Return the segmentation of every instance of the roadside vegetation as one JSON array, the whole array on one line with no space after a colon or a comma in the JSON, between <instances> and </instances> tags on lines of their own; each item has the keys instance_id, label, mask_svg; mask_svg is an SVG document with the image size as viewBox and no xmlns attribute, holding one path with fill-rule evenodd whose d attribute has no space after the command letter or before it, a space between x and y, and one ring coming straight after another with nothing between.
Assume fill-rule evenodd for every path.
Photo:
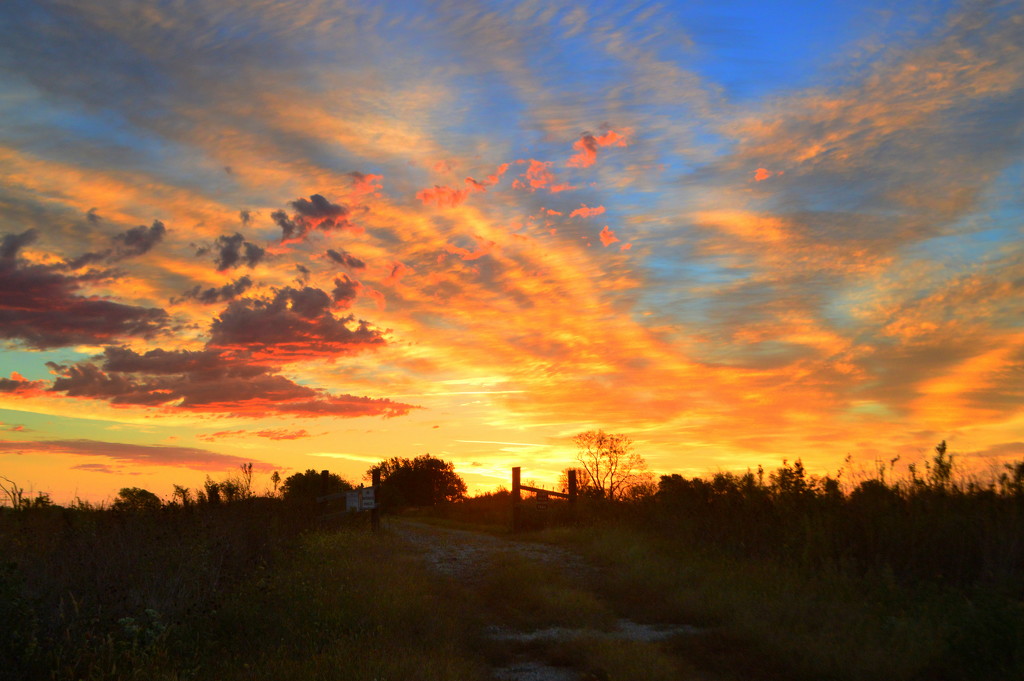
<instances>
[{"instance_id":1,"label":"roadside vegetation","mask_svg":"<svg viewBox=\"0 0 1024 681\"><path fill-rule=\"evenodd\" d=\"M573 507L559 500L525 499L526 537L576 549L596 568L579 581L513 555L495 562L482 581L463 584L431 574L395 532L370 533L363 516L341 517L325 527L317 496L354 487L344 479L310 470L280 479L262 495L254 492L251 467L192 491L179 486L168 501L140 488L125 488L109 507L55 505L47 498L26 499L9 479L2 482L7 504L0 511L0 679L488 679L494 668L523 653L600 678L812 679L909 681L1024 678L1024 462L1010 464L984 483L960 474L943 442L929 459L896 476L890 462L868 475L813 476L797 461L770 470L654 478L620 435L602 453L599 436L582 439L589 460L580 460L581 496ZM510 492L501 490L468 498L450 463L427 457L381 461L384 511L507 536L511 514ZM700 632L651 643L606 639L621 617L642 624L696 626ZM585 627L598 633L562 641L495 642L480 634L490 625L523 632L550 627ZM596 482L586 475L590 470L615 473ZM625 464L599 459L625 451Z\"/></svg>"},{"instance_id":2,"label":"roadside vegetation","mask_svg":"<svg viewBox=\"0 0 1024 681\"><path fill-rule=\"evenodd\" d=\"M1012 462L984 481L961 474L943 441L930 458L896 473L893 462L880 463L871 474L811 476L798 460L770 471L722 472L697 477L663 476L653 487L633 470L637 485L611 497L592 484L573 509L559 500L526 499L522 509L524 524L545 540L575 546L605 568L593 587L622 613L639 621L693 624L708 627L707 635L679 639L678 655L724 678L948 680L1024 678L1024 462ZM509 492L500 491L439 509L446 519L465 527L476 519L494 529L508 522Z\"/></svg>"}]
</instances>

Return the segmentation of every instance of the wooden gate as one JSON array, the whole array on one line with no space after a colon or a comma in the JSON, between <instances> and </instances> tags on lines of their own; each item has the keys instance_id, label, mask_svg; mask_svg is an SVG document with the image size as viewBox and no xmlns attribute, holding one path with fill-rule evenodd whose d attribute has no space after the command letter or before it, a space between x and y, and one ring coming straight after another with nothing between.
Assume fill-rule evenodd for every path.
<instances>
[{"instance_id":1,"label":"wooden gate","mask_svg":"<svg viewBox=\"0 0 1024 681\"><path fill-rule=\"evenodd\" d=\"M566 493L527 486L521 484L521 467L512 467L512 532L519 532L522 528L522 491L529 491L544 497L554 497L566 499L571 506L575 506L577 495L577 485L576 472L573 468L567 471L568 488Z\"/></svg>"}]
</instances>

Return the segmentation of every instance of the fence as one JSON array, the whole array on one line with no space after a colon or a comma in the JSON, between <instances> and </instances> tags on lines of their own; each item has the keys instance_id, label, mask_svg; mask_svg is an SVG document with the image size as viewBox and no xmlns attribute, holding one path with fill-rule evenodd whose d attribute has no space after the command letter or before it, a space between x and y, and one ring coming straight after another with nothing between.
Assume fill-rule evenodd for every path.
<instances>
[{"instance_id":1,"label":"fence","mask_svg":"<svg viewBox=\"0 0 1024 681\"><path fill-rule=\"evenodd\" d=\"M380 526L379 509L379 500L380 474L379 470L373 470L372 475L371 486L334 493L328 493L330 477L330 472L324 469L321 473L321 495L316 498L317 503L325 505L325 511L321 516L321 520L325 521L355 512L369 511L371 528L374 532L378 531ZM328 513L329 503L336 500L344 500L346 510Z\"/></svg>"},{"instance_id":2,"label":"fence","mask_svg":"<svg viewBox=\"0 0 1024 681\"><path fill-rule=\"evenodd\" d=\"M521 467L512 467L512 490L511 494L512 504L512 531L517 532L523 530L522 515L522 491L534 492L540 501L549 497L563 498L567 500L571 507L574 507L577 499L577 481L575 469L569 469L567 473L567 489L565 493L528 486L521 484Z\"/></svg>"}]
</instances>

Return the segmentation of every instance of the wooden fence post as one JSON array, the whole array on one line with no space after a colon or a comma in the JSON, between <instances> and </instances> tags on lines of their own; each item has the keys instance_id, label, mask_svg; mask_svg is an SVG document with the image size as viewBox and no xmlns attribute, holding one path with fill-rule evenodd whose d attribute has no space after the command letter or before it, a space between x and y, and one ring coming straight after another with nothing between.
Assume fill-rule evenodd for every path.
<instances>
[{"instance_id":1,"label":"wooden fence post","mask_svg":"<svg viewBox=\"0 0 1024 681\"><path fill-rule=\"evenodd\" d=\"M576 503L578 489L577 488L577 471L571 467L567 472L568 484L568 501L571 506Z\"/></svg>"},{"instance_id":2,"label":"wooden fence post","mask_svg":"<svg viewBox=\"0 0 1024 681\"><path fill-rule=\"evenodd\" d=\"M380 521L379 510L381 503L380 485L381 475L379 468L375 467L372 471L372 478L371 482L374 496L374 505L371 511L371 528L373 532L378 532L380 528Z\"/></svg>"},{"instance_id":3,"label":"wooden fence post","mask_svg":"<svg viewBox=\"0 0 1024 681\"><path fill-rule=\"evenodd\" d=\"M518 532L521 528L521 501L522 503L520 484L521 486L521 467L512 467L512 532Z\"/></svg>"}]
</instances>

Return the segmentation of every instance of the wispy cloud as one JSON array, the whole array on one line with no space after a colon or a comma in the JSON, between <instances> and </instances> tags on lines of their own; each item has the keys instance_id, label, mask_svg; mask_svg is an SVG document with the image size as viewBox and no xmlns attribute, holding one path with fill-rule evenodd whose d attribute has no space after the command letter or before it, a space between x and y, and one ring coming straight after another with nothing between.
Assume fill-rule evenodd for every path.
<instances>
[{"instance_id":1,"label":"wispy cloud","mask_svg":"<svg viewBox=\"0 0 1024 681\"><path fill-rule=\"evenodd\" d=\"M0 440L0 451L16 454L63 454L77 456L103 457L125 465L160 466L191 469L201 471L223 471L232 469L244 463L252 462L256 470L269 471L275 469L271 464L196 448L159 445L143 445L82 439L68 440L45 440L23 441ZM92 464L90 469L109 472L107 464Z\"/></svg>"}]
</instances>

